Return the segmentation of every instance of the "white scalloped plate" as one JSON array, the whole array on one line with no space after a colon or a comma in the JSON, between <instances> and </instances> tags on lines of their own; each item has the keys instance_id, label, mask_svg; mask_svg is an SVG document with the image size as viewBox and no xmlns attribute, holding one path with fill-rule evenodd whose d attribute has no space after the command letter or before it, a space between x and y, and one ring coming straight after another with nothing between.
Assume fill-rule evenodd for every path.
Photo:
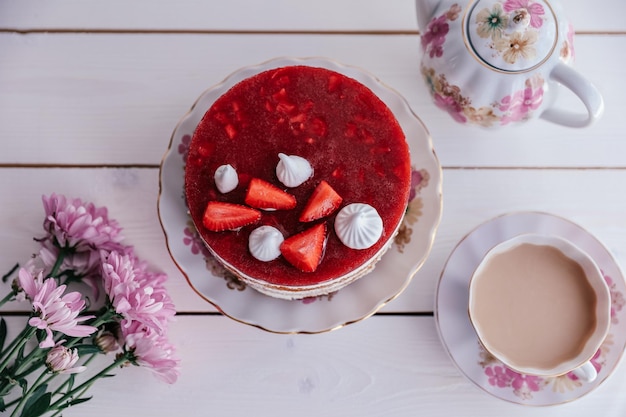
<instances>
[{"instance_id":1,"label":"white scalloped plate","mask_svg":"<svg viewBox=\"0 0 626 417\"><path fill-rule=\"evenodd\" d=\"M237 70L221 83L204 92L176 127L161 164L158 206L159 216L170 254L194 290L229 318L275 333L318 333L332 330L369 317L401 293L428 256L440 221L442 209L442 172L432 146L432 142L426 127L411 110L405 99L371 75L358 68L347 66L322 58L279 58L261 64ZM221 268L205 249L197 235L187 211L183 188L186 151L197 124L213 102L236 83L265 70L290 65L305 65L330 69L355 79L370 88L393 112L403 129L410 147L413 171L412 198L404 223L396 242L377 265L373 272L335 293L321 297L291 301L269 297L247 287Z\"/></svg>"},{"instance_id":2,"label":"white scalloped plate","mask_svg":"<svg viewBox=\"0 0 626 417\"><path fill-rule=\"evenodd\" d=\"M600 241L583 228L570 221L551 214L538 212L516 212L497 217L480 225L461 240L452 252L443 270L436 293L435 316L440 337L449 354L462 373L479 388L496 397L513 403L536 406L545 406L565 403L581 397L599 386L612 372L619 363L626 345L626 302L626 283L619 267L610 253ZM589 254L596 262L602 271L609 286L612 298L612 323L607 338L592 360L598 372L598 378L592 382L582 382L570 373L559 377L541 378L519 374L509 369L490 355L481 347L476 334L469 320L468 307L470 277L487 251L499 243L523 233L534 233L551 234L569 240Z\"/></svg>"}]
</instances>

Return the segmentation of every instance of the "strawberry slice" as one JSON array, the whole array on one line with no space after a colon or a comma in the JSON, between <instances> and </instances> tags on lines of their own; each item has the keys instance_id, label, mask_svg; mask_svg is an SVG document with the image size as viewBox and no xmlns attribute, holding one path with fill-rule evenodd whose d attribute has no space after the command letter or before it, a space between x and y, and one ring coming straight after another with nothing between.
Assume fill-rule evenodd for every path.
<instances>
[{"instance_id":1,"label":"strawberry slice","mask_svg":"<svg viewBox=\"0 0 626 417\"><path fill-rule=\"evenodd\" d=\"M215 201L210 201L206 207L203 218L203 223L206 228L211 231L218 232L229 230L234 230L253 223L257 221L261 218L261 213L257 210L241 205Z\"/></svg>"},{"instance_id":2,"label":"strawberry slice","mask_svg":"<svg viewBox=\"0 0 626 417\"><path fill-rule=\"evenodd\" d=\"M296 205L296 200L294 196L263 180L254 177L250 182L245 199L245 201L249 206L265 210L282 210L293 209Z\"/></svg>"},{"instance_id":3,"label":"strawberry slice","mask_svg":"<svg viewBox=\"0 0 626 417\"><path fill-rule=\"evenodd\" d=\"M315 188L299 218L300 222L310 222L327 216L335 211L342 204L342 198L326 181L322 180L319 185Z\"/></svg>"},{"instance_id":4,"label":"strawberry slice","mask_svg":"<svg viewBox=\"0 0 626 417\"><path fill-rule=\"evenodd\" d=\"M284 258L295 267L304 272L313 272L317 269L322 257L324 249L326 237L326 223L320 223L298 234L292 236L284 240L280 247L280 250Z\"/></svg>"}]
</instances>

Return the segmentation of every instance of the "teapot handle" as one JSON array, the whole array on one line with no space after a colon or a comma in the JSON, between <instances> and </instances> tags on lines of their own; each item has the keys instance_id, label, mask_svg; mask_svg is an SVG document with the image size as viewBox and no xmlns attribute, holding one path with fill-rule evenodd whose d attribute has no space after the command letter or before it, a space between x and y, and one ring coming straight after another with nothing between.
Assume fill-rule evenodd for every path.
<instances>
[{"instance_id":1,"label":"teapot handle","mask_svg":"<svg viewBox=\"0 0 626 417\"><path fill-rule=\"evenodd\" d=\"M558 63L550 73L550 79L559 83L572 91L582 102L586 108L587 114L578 113L566 110L550 107L543 111L540 117L554 123L570 127L585 127L590 125L602 115L604 108L603 98L597 88L569 65L562 63Z\"/></svg>"}]
</instances>

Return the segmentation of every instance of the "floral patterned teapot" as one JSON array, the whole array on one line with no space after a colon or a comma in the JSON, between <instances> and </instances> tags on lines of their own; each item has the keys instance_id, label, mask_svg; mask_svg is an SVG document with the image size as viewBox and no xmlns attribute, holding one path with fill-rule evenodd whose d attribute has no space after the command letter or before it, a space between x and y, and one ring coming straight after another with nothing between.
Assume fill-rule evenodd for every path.
<instances>
[{"instance_id":1,"label":"floral patterned teapot","mask_svg":"<svg viewBox=\"0 0 626 417\"><path fill-rule=\"evenodd\" d=\"M453 0L416 0L417 12L423 51L421 71L437 106L447 111L457 122L489 127L503 126L537 117L569 127L585 127L601 116L604 107L602 96L593 85L569 65L574 60L573 27L565 20L556 0L468 0L464 6ZM586 109L586 114L554 107L556 93L564 86L580 98Z\"/></svg>"}]
</instances>

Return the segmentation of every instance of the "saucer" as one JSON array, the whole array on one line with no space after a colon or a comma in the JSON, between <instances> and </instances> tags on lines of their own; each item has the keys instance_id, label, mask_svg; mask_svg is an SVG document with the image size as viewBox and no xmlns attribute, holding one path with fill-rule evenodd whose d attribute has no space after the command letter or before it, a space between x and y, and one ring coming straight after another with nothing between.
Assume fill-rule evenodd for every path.
<instances>
[{"instance_id":1,"label":"saucer","mask_svg":"<svg viewBox=\"0 0 626 417\"><path fill-rule=\"evenodd\" d=\"M626 284L619 267L610 253L599 240L582 228L568 220L547 213L535 212L517 212L496 217L479 226L463 238L454 249L446 263L438 285L435 304L435 316L440 337L449 354L462 373L481 389L498 398L518 404L537 406L562 404L576 399L590 392L606 380L618 364L626 346L626 313L625 304ZM592 360L598 372L598 378L592 382L582 382L570 373L557 377L544 378L519 374L505 367L481 347L468 316L469 280L472 273L488 250L497 244L520 234L533 232L555 235L571 241L589 254L599 266L609 286L612 300L611 325L608 336Z\"/></svg>"},{"instance_id":2,"label":"saucer","mask_svg":"<svg viewBox=\"0 0 626 417\"><path fill-rule=\"evenodd\" d=\"M432 141L423 123L412 111L404 98L365 71L321 58L279 58L255 66L243 68L233 73L221 83L204 92L176 127L160 167L158 207L159 217L170 255L195 292L227 316L239 322L277 333L318 333L333 330L369 317L401 293L428 256L440 221L442 209L442 172L432 146ZM404 132L411 151L412 178L410 200L405 218L393 245L378 263L372 272L337 292L319 297L291 301L269 297L249 288L221 266L209 253L198 236L188 212L184 197L184 170L187 152L194 131L200 120L216 99L238 82L264 70L289 65L305 65L321 67L339 72L360 82L372 90L394 113Z\"/></svg>"}]
</instances>

